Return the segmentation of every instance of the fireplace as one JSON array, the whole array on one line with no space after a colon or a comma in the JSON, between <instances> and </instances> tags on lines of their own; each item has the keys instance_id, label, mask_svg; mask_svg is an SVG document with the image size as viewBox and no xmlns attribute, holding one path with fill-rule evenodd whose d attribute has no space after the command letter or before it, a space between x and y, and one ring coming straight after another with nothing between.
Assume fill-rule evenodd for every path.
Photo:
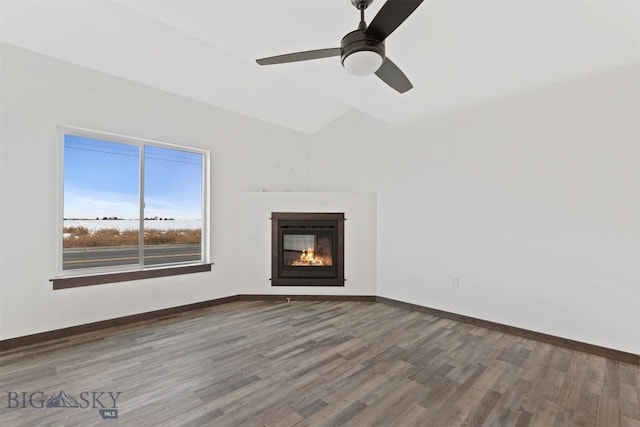
<instances>
[{"instance_id":1,"label":"fireplace","mask_svg":"<svg viewBox=\"0 0 640 427\"><path fill-rule=\"evenodd\" d=\"M272 223L272 272L271 285L276 286L344 286L344 213L312 213L274 212L271 217Z\"/></svg>"}]
</instances>

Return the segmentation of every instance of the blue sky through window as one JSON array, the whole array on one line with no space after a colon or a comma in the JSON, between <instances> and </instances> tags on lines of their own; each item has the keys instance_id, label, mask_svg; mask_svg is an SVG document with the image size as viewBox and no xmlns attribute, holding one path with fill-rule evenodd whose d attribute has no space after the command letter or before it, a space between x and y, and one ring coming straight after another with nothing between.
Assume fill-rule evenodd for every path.
<instances>
[{"instance_id":1,"label":"blue sky through window","mask_svg":"<svg viewBox=\"0 0 640 427\"><path fill-rule=\"evenodd\" d=\"M137 219L139 215L139 146L70 135L64 136L64 218L91 219L109 217L116 217L124 219ZM158 146L145 145L145 217L169 217L177 219L201 219L202 174L203 160L202 154Z\"/></svg>"}]
</instances>

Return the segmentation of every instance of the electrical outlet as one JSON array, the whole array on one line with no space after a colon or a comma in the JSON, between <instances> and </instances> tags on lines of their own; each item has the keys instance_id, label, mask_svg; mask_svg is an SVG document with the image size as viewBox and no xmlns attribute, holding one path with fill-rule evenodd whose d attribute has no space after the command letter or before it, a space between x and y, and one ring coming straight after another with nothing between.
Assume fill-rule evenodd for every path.
<instances>
[{"instance_id":1,"label":"electrical outlet","mask_svg":"<svg viewBox=\"0 0 640 427\"><path fill-rule=\"evenodd\" d=\"M460 277L456 276L452 278L452 282L451 283L453 288L458 289L459 287L459 278Z\"/></svg>"}]
</instances>

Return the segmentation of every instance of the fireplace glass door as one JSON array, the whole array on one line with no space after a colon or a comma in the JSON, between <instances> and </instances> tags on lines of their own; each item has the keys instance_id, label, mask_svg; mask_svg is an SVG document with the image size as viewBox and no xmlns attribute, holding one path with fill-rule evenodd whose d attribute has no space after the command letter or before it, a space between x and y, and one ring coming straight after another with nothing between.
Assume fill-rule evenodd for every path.
<instances>
[{"instance_id":1,"label":"fireplace glass door","mask_svg":"<svg viewBox=\"0 0 640 427\"><path fill-rule=\"evenodd\" d=\"M310 278L331 277L335 276L334 258L336 239L336 228L329 225L325 226L296 224L281 225L279 234L281 239L279 269L281 278Z\"/></svg>"},{"instance_id":2,"label":"fireplace glass door","mask_svg":"<svg viewBox=\"0 0 640 427\"><path fill-rule=\"evenodd\" d=\"M282 243L283 255L282 257L284 266L301 267L312 267L333 266L333 236L329 234L299 234L288 233L283 235L283 245Z\"/></svg>"}]
</instances>

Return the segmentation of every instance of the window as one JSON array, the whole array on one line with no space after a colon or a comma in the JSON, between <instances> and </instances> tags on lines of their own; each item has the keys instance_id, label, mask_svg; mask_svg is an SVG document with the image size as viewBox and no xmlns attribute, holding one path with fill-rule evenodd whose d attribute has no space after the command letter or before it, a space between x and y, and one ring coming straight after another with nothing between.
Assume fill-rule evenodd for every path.
<instances>
[{"instance_id":1,"label":"window","mask_svg":"<svg viewBox=\"0 0 640 427\"><path fill-rule=\"evenodd\" d=\"M70 128L61 128L62 162L62 219L60 240L59 276L90 275L148 269L155 267L180 266L207 263L206 240L208 153L204 151L134 138Z\"/></svg>"}]
</instances>

